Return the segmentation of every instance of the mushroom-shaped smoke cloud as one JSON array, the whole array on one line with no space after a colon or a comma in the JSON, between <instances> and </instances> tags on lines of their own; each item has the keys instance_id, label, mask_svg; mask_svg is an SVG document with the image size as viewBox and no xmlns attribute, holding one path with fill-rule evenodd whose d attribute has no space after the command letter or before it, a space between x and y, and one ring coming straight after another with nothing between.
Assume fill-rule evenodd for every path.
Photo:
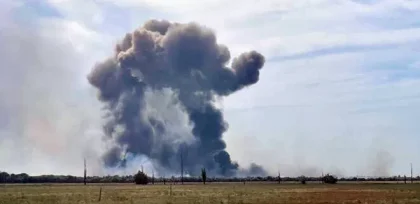
<instances>
[{"instance_id":1,"label":"mushroom-shaped smoke cloud","mask_svg":"<svg viewBox=\"0 0 420 204\"><path fill-rule=\"evenodd\" d=\"M231 67L227 67L230 57L230 52L226 46L218 44L214 32L208 28L192 23L182 24L165 21L151 20L133 32L125 35L121 42L116 45L114 55L95 65L88 77L89 83L99 90L98 98L105 104L106 120L104 127L104 132L111 145L103 157L105 166L115 167L126 163L121 155L129 154L146 156L163 169L177 171L180 167L180 158L184 163L184 169L191 174L197 174L202 167L207 168L209 173L228 176L236 172L238 165L231 160L229 153L225 151L226 145L222 139L222 135L227 129L227 124L224 120L222 112L213 104L218 96L226 96L247 86L256 83L259 79L259 72L265 61L264 56L255 51L246 52L233 59Z\"/></svg>"}]
</instances>

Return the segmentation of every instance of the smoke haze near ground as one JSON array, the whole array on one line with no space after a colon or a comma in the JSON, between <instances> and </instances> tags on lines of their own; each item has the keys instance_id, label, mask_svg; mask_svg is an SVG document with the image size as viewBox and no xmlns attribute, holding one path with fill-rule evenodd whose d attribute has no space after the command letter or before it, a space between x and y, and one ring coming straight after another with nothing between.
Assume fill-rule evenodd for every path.
<instances>
[{"instance_id":1,"label":"smoke haze near ground","mask_svg":"<svg viewBox=\"0 0 420 204\"><path fill-rule=\"evenodd\" d=\"M107 123L104 126L104 132L110 144L103 158L107 167L125 167L126 153L148 157L159 165L166 169L176 170L180 168L181 159L185 169L192 174L197 174L202 167L206 168L210 174L231 176L235 174L238 168L238 164L232 161L222 137L228 126L221 111L214 105L219 96L226 96L247 86L257 83L259 79L259 71L263 67L265 60L262 55L255 51L246 52L233 59L231 67L226 67L231 57L228 47L218 44L214 32L210 29L195 23L179 24L166 21L150 20L133 32L127 34L115 48L115 54L102 62L97 63L88 77L89 82L99 90L98 97L105 105ZM252 171L257 171L258 166L253 166Z\"/></svg>"},{"instance_id":2,"label":"smoke haze near ground","mask_svg":"<svg viewBox=\"0 0 420 204\"><path fill-rule=\"evenodd\" d=\"M91 108L97 106L91 91L83 87L82 79L84 79L81 68L89 64L78 52L71 43L58 34L66 27L58 27L54 24L41 25L37 22L30 26L22 26L16 23L2 24L0 35L0 59L1 63L0 70L3 74L0 75L0 160L2 164L0 169L12 172L29 172L33 174L41 174L59 172L78 174L83 161L83 157L87 157L90 163L90 171L100 173L102 168L100 162L95 162L101 147L96 129L101 121L99 109ZM42 32L46 30L50 32Z\"/></svg>"}]
</instances>

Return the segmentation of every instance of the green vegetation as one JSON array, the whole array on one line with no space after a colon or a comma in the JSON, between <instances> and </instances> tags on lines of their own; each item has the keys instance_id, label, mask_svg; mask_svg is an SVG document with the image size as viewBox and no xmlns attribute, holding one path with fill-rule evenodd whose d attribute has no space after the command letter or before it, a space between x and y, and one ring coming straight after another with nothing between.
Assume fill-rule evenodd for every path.
<instances>
[{"instance_id":1,"label":"green vegetation","mask_svg":"<svg viewBox=\"0 0 420 204\"><path fill-rule=\"evenodd\" d=\"M302 184L306 184L307 178L305 176L301 176L299 179L301 183Z\"/></svg>"},{"instance_id":2,"label":"green vegetation","mask_svg":"<svg viewBox=\"0 0 420 204\"><path fill-rule=\"evenodd\" d=\"M206 184L207 176L207 174L205 168L202 168L201 175L204 186Z\"/></svg>"},{"instance_id":3,"label":"green vegetation","mask_svg":"<svg viewBox=\"0 0 420 204\"><path fill-rule=\"evenodd\" d=\"M143 172L142 171L138 171L138 173L134 176L134 180L137 185L144 185L148 184L148 179L147 175Z\"/></svg>"},{"instance_id":4,"label":"green vegetation","mask_svg":"<svg viewBox=\"0 0 420 204\"><path fill-rule=\"evenodd\" d=\"M337 178L332 175L328 174L326 175L322 178L322 181L327 184L336 184L338 180Z\"/></svg>"},{"instance_id":5,"label":"green vegetation","mask_svg":"<svg viewBox=\"0 0 420 204\"><path fill-rule=\"evenodd\" d=\"M10 174L6 172L0 172L0 183L84 183L85 179L84 177L80 177L68 175L50 175L32 176L25 173L15 174ZM279 182L280 180L286 182L301 182L302 177L275 177L271 176L259 177L261 176L253 177L215 177L214 175L210 175L206 171L206 183L215 182L233 182L256 181ZM86 176L86 183L134 183L134 175L120 176L122 175L109 175L105 176ZM391 177L373 177L369 178L361 177L355 177L339 178L338 183L350 181L355 182L364 182L368 181L383 182L403 182L407 181L407 177L396 176ZM148 181L162 182L170 180L177 182L181 182L181 177L167 177L153 178L153 172L152 177L148 177ZM202 175L198 175L191 177L183 177L183 182L187 183L196 182L202 182ZM306 182L321 181L321 177L311 177L303 176ZM420 181L420 176L412 178L414 182Z\"/></svg>"}]
</instances>

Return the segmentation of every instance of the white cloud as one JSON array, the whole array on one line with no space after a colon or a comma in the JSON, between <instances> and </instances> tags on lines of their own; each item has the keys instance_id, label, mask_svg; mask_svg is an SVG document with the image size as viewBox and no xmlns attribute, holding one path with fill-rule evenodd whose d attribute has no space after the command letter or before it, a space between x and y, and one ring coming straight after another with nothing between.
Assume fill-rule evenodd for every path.
<instances>
[{"instance_id":1,"label":"white cloud","mask_svg":"<svg viewBox=\"0 0 420 204\"><path fill-rule=\"evenodd\" d=\"M103 38L76 22L60 19L38 19L29 27L9 18L10 26L5 26L0 35L0 42L2 46L0 50L1 72L6 74L0 75L0 106L0 161L4 165L0 165L0 169L13 172L26 172L36 174L62 173L81 175L79 165L83 165L83 157L88 157L91 161L92 172L101 173L101 166L97 163L101 145L101 138L97 131L100 130L100 107L91 89L86 89L86 74L98 57L103 55L97 45Z\"/></svg>"},{"instance_id":2,"label":"white cloud","mask_svg":"<svg viewBox=\"0 0 420 204\"><path fill-rule=\"evenodd\" d=\"M76 21L81 24L90 26L93 25L97 25L103 23L104 15L102 10L100 6L96 1L88 0L47 0L47 2L61 13L68 20Z\"/></svg>"},{"instance_id":3,"label":"white cloud","mask_svg":"<svg viewBox=\"0 0 420 204\"><path fill-rule=\"evenodd\" d=\"M387 46L415 42L420 40L420 28L410 28L412 29L407 29L384 31L378 31L359 33L349 33L317 32L300 34L300 35L274 37L260 40L255 44L269 56L288 55L292 55L305 53L313 51L328 49L341 48L366 47L367 48L377 46Z\"/></svg>"},{"instance_id":4,"label":"white cloud","mask_svg":"<svg viewBox=\"0 0 420 204\"><path fill-rule=\"evenodd\" d=\"M420 93L417 88L420 84L420 80L403 79L384 83L380 78L383 69L366 67L364 60L374 59L367 64L380 64L389 60L397 60L402 55L409 54L411 50L389 50L385 51L367 52L323 56L306 60L285 61L278 64L272 64L264 70L260 83L225 100L226 116L230 126L226 139L229 152L244 165L256 161L269 169L272 173L276 173L279 167L285 175L298 175L312 168L311 173L317 175L322 171L335 171L337 167L343 175L375 175L386 172L404 174L405 167L419 153L412 140L416 138L417 126L414 122L419 109ZM385 162L374 163L377 152L388 152L393 165L383 167L384 172L373 171L380 165L389 163ZM405 66L403 61L399 66ZM366 69L371 69L367 74Z\"/></svg>"},{"instance_id":5,"label":"white cloud","mask_svg":"<svg viewBox=\"0 0 420 204\"><path fill-rule=\"evenodd\" d=\"M74 47L77 51L87 53L86 46L90 46L91 47L99 44L104 36L102 36L94 31L89 29L75 21L64 20L58 19L42 19L39 23L40 29L40 33L43 37L48 38L52 40L57 40L63 43L67 43ZM56 33L58 30L60 33Z\"/></svg>"},{"instance_id":6,"label":"white cloud","mask_svg":"<svg viewBox=\"0 0 420 204\"><path fill-rule=\"evenodd\" d=\"M411 1L398 1L388 0L373 4L364 4L343 0L338 1L326 0L294 1L290 0L276 1L272 0L264 1L247 0L243 1L229 1L209 0L203 1L183 0L175 2L161 0L152 1L146 0L137 1L127 0L117 1L113 0L108 0L104 2L129 9L137 8L147 8L169 13L173 18L169 20L185 22L196 21L214 29L217 33L220 42L229 45L235 57L242 50L256 49L269 56L295 54L339 46L345 46L376 45L405 42L416 40L419 32L417 28L391 31L378 28L373 25L363 24L363 19L376 17L391 14L399 9L406 9L417 10L419 4ZM96 14L101 15L106 15L103 8L104 4L92 1L56 1L52 0L51 4L61 11L68 18L89 26L95 26L93 22ZM127 27L136 27L144 23L132 21L143 14L137 13L128 17L126 21L134 24ZM106 22L97 22L101 24Z\"/></svg>"},{"instance_id":7,"label":"white cloud","mask_svg":"<svg viewBox=\"0 0 420 204\"><path fill-rule=\"evenodd\" d=\"M13 10L24 4L21 1L17 0L15 1L6 1L0 2L0 29L4 29L4 27L11 26L10 17L11 19L11 13L13 13Z\"/></svg>"}]
</instances>

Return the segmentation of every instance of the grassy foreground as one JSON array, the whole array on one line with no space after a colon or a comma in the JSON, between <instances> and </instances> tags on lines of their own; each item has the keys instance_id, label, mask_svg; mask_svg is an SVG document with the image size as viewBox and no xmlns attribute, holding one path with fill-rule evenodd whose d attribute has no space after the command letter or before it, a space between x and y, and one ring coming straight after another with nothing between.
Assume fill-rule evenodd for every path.
<instances>
[{"instance_id":1,"label":"grassy foreground","mask_svg":"<svg viewBox=\"0 0 420 204\"><path fill-rule=\"evenodd\" d=\"M24 203L35 204L64 203L68 204L83 203L117 203L164 204L171 203L175 204L182 203L213 204L228 203L232 204L247 203L264 203L268 204L277 203L285 203L289 204L298 203L380 203L384 204L393 203L420 203L420 184L339 184L333 185L311 184L304 185L296 184L250 183L245 184L237 183L229 183L219 184L214 183L203 186L199 184L173 185L159 185L137 186L133 184L92 184L85 186L78 184L63 184L15 185L0 185L0 204ZM99 194L102 187L101 199L99 202Z\"/></svg>"}]
</instances>

